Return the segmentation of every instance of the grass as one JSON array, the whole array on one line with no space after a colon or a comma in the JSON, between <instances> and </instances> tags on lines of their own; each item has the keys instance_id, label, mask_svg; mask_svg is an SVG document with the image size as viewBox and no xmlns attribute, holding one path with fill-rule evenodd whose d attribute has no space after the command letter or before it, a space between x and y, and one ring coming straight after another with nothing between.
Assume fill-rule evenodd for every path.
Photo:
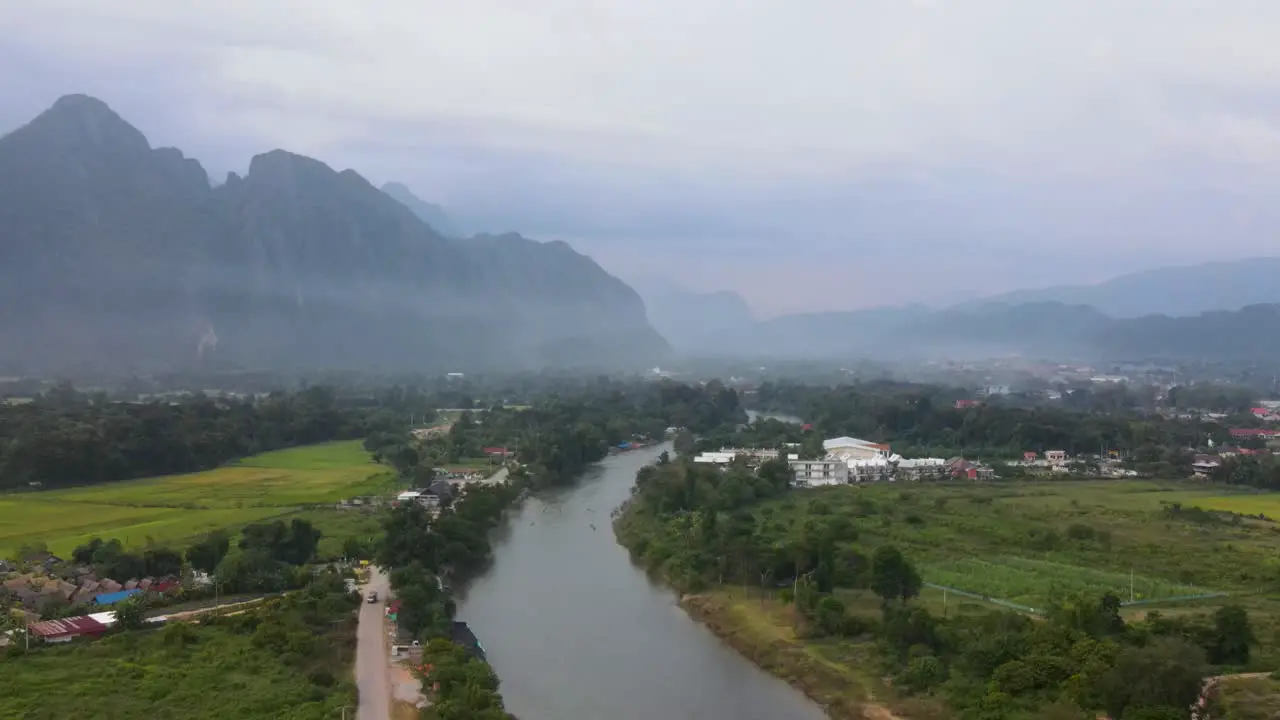
<instances>
[{"instance_id":1,"label":"grass","mask_svg":"<svg viewBox=\"0 0 1280 720\"><path fill-rule=\"evenodd\" d=\"M44 542L54 554L65 554L94 536L120 539L126 546L137 547L152 542L178 545L214 528L236 528L251 523L298 514L311 518L328 535L359 523L344 516L363 513L321 509L347 497L389 491L395 482L385 468L373 462L358 441L341 441L266 453L208 471L77 488L0 496L0 558L26 543Z\"/></svg>"},{"instance_id":2,"label":"grass","mask_svg":"<svg viewBox=\"0 0 1280 720\"><path fill-rule=\"evenodd\" d=\"M1124 600L1134 599L1143 601L1209 593L1207 589L1137 574L1132 575L1093 568L1014 556L998 556L989 558L971 557L942 563L926 564L921 567L922 575L930 582L1009 601L1042 610L1055 600L1065 598L1068 594L1084 590L1099 596L1109 592Z\"/></svg>"},{"instance_id":3,"label":"grass","mask_svg":"<svg viewBox=\"0 0 1280 720\"><path fill-rule=\"evenodd\" d=\"M800 491L756 508L779 533L799 532L810 513L855 516L861 545L869 549L888 542L897 546L917 565L924 580L1040 608L1056 598L1077 592L1112 592L1127 602L1132 571L1136 600L1215 592L1229 593L1227 598L1145 605L1124 609L1126 619L1137 619L1154 610L1166 615L1209 612L1227 603L1241 604L1249 611L1260 641L1253 664L1268 671L1280 667L1280 525L1267 520L1188 512L1193 507L1255 515L1280 502L1280 495L1242 492L1190 482L1123 481L1059 482L847 486ZM984 607L983 601L950 597L949 610ZM939 606L935 592L926 591L923 599L933 611ZM1183 512L1172 512L1176 502ZM866 613L876 613L872 602Z\"/></svg>"},{"instance_id":4,"label":"grass","mask_svg":"<svg viewBox=\"0 0 1280 720\"><path fill-rule=\"evenodd\" d=\"M1241 492L1189 482L1118 481L846 486L799 491L755 507L761 522L781 537L801 532L813 515L854 517L863 549L891 542L916 564L925 580L1037 607L1065 594L1112 592L1127 601L1132 571L1136 600L1220 591L1229 597L1123 608L1122 615L1131 623L1154 611L1166 616L1212 612L1225 603L1240 604L1248 610L1258 640L1249 669L1269 672L1280 666L1280 524L1266 520L1189 512L1193 508L1280 518L1280 495ZM776 593L723 585L682 599L683 606L739 651L827 707L832 718L907 718L921 720L949 717L936 703L895 697L880 679L875 646L865 639L797 638L791 608L776 600ZM1280 680L1231 680L1224 696L1231 720L1271 719L1280 708ZM935 615L979 614L1000 608L991 604L925 587L917 601ZM836 594L850 612L869 618L879 617L880 600L867 591L837 589Z\"/></svg>"},{"instance_id":5,"label":"grass","mask_svg":"<svg viewBox=\"0 0 1280 720\"><path fill-rule=\"evenodd\" d=\"M455 463L450 463L445 466L445 469L451 472L484 472L495 471L501 467L501 463L490 458L467 458Z\"/></svg>"},{"instance_id":6,"label":"grass","mask_svg":"<svg viewBox=\"0 0 1280 720\"><path fill-rule=\"evenodd\" d=\"M1111 591L1127 601L1130 571L1134 573L1135 591L1147 598L1215 591L1266 595L1280 580L1280 566L1274 560L1274 549L1280 540L1280 525L1266 521L1214 519L1196 523L1188 515L1169 512L1173 502L1184 507L1220 507L1272 500L1280 495L1232 495L1186 483L1106 481L1009 484L844 487L795 494L780 502L785 516L803 511L812 500L819 500L833 511L862 515L858 527L868 545L890 542L899 546L922 568L925 580L1002 597L1043 602L1059 591Z\"/></svg>"},{"instance_id":7,"label":"grass","mask_svg":"<svg viewBox=\"0 0 1280 720\"><path fill-rule=\"evenodd\" d=\"M166 718L190 720L233 718L249 720L327 720L340 717L342 706L354 706L357 692L348 678L354 649L354 619L349 609L339 616L330 611L309 609L305 625L297 609L289 616L265 606L256 617L264 624L288 628L290 644L302 640L302 645L280 647L247 623L172 625L164 629L113 633L100 640L39 648L26 655L6 659L0 676L0 717L32 720Z\"/></svg>"},{"instance_id":8,"label":"grass","mask_svg":"<svg viewBox=\"0 0 1280 720\"><path fill-rule=\"evenodd\" d=\"M1240 678L1227 680L1223 682L1221 699L1224 712L1223 720L1273 720L1280 716L1280 680L1264 677L1260 678Z\"/></svg>"}]
</instances>

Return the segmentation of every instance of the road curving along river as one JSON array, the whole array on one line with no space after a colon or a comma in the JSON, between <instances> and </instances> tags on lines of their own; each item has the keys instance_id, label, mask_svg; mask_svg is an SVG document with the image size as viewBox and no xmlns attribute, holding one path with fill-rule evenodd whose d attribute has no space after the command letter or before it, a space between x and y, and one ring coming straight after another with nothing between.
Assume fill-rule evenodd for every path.
<instances>
[{"instance_id":1,"label":"road curving along river","mask_svg":"<svg viewBox=\"0 0 1280 720\"><path fill-rule=\"evenodd\" d=\"M472 581L459 598L458 616L475 630L499 678L507 709L522 720L818 720L825 717L820 708L795 689L759 669L715 637L681 610L672 591L653 581L634 564L612 534L610 513L629 496L637 471L671 446L667 444L610 457L592 468L573 486L530 496L494 537L494 562L487 572Z\"/></svg>"}]
</instances>

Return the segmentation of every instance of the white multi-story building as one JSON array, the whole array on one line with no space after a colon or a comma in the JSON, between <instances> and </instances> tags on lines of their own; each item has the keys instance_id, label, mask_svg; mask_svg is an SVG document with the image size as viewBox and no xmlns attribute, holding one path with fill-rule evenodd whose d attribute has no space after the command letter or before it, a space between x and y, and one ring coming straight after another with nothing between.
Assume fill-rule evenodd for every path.
<instances>
[{"instance_id":1,"label":"white multi-story building","mask_svg":"<svg viewBox=\"0 0 1280 720\"><path fill-rule=\"evenodd\" d=\"M767 460L778 458L778 451L773 449L729 448L723 448L718 451L703 452L694 457L694 462L724 465L731 463L736 458L740 456L746 457L749 463L754 464ZM789 454L789 459L798 459L798 454Z\"/></svg>"},{"instance_id":2,"label":"white multi-story building","mask_svg":"<svg viewBox=\"0 0 1280 720\"><path fill-rule=\"evenodd\" d=\"M847 484L849 480L849 466L845 461L834 459L806 460L791 459L789 464L795 476L794 483L796 487L809 487Z\"/></svg>"}]
</instances>

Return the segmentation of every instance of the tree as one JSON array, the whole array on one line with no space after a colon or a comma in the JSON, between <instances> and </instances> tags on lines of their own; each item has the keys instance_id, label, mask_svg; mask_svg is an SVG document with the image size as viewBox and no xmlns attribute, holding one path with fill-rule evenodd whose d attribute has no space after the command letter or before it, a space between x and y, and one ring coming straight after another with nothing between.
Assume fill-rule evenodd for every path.
<instances>
[{"instance_id":1,"label":"tree","mask_svg":"<svg viewBox=\"0 0 1280 720\"><path fill-rule=\"evenodd\" d=\"M94 537L88 543L79 546L74 549L72 555L73 560L78 564L87 565L92 563L96 552L102 547L103 543L102 538Z\"/></svg>"},{"instance_id":2,"label":"tree","mask_svg":"<svg viewBox=\"0 0 1280 720\"><path fill-rule=\"evenodd\" d=\"M230 548L230 536L225 530L216 530L206 535L194 544L188 548L186 555L188 561L193 568L208 573L212 573L227 554Z\"/></svg>"},{"instance_id":3,"label":"tree","mask_svg":"<svg viewBox=\"0 0 1280 720\"><path fill-rule=\"evenodd\" d=\"M145 624L145 600L139 596L133 596L115 604L113 609L117 623L122 629L133 630L142 628Z\"/></svg>"},{"instance_id":4,"label":"tree","mask_svg":"<svg viewBox=\"0 0 1280 720\"><path fill-rule=\"evenodd\" d=\"M1174 710L1182 713L1177 717L1186 717L1187 709L1199 698L1206 670L1203 650L1178 638L1158 638L1145 647L1127 647L1121 650L1114 665L1101 679L1100 687L1104 708L1112 717L1128 719L1134 717L1162 717L1156 711Z\"/></svg>"},{"instance_id":5,"label":"tree","mask_svg":"<svg viewBox=\"0 0 1280 720\"><path fill-rule=\"evenodd\" d=\"M891 545L882 545L873 553L871 576L871 588L886 603L894 599L905 601L918 595L923 581L917 572L896 547Z\"/></svg>"},{"instance_id":6,"label":"tree","mask_svg":"<svg viewBox=\"0 0 1280 720\"><path fill-rule=\"evenodd\" d=\"M1207 650L1209 661L1215 664L1225 664L1242 665L1247 664L1250 658L1250 647L1257 642L1247 612L1243 607L1232 605L1219 608L1214 615L1214 628L1212 645Z\"/></svg>"},{"instance_id":7,"label":"tree","mask_svg":"<svg viewBox=\"0 0 1280 720\"><path fill-rule=\"evenodd\" d=\"M358 538L353 537L349 537L344 540L342 554L349 561L364 559L368 559L368 551L366 547Z\"/></svg>"},{"instance_id":8,"label":"tree","mask_svg":"<svg viewBox=\"0 0 1280 720\"><path fill-rule=\"evenodd\" d=\"M183 559L181 554L169 548L153 547L144 551L142 557L146 574L155 577L161 577L177 575L181 572Z\"/></svg>"}]
</instances>

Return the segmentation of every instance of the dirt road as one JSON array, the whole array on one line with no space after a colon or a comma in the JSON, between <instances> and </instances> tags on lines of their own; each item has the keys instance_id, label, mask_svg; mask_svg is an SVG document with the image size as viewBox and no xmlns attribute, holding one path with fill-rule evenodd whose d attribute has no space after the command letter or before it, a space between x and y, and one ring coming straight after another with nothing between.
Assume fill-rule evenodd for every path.
<instances>
[{"instance_id":1,"label":"dirt road","mask_svg":"<svg viewBox=\"0 0 1280 720\"><path fill-rule=\"evenodd\" d=\"M374 603L362 602L357 633L358 644L355 666L355 674L359 695L356 720L390 720L390 697L389 652L384 625L384 609L389 586L387 577L379 568L371 568L369 582L361 588L362 595L367 595L371 591L378 593L378 601Z\"/></svg>"}]
</instances>

